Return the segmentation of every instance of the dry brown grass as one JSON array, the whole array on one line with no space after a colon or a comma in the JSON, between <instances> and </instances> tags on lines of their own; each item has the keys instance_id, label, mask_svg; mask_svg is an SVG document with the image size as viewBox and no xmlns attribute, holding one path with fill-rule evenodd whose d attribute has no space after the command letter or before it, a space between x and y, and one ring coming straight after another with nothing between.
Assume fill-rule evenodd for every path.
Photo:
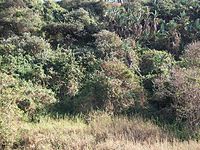
<instances>
[{"instance_id":1,"label":"dry brown grass","mask_svg":"<svg viewBox=\"0 0 200 150\"><path fill-rule=\"evenodd\" d=\"M139 143L135 143L130 141L118 141L108 140L107 142L101 143L96 146L96 149L101 150L199 150L200 148L200 147L199 143L191 141L192 142L177 142L171 143L167 141L161 142L156 142L151 144L147 143L142 143L144 144Z\"/></svg>"},{"instance_id":2,"label":"dry brown grass","mask_svg":"<svg viewBox=\"0 0 200 150\"><path fill-rule=\"evenodd\" d=\"M90 115L89 120L87 124L81 119L76 119L72 120L68 118L64 119L59 119L55 120L51 119L44 119L39 123L35 124L29 123L24 123L20 125L18 133L18 139L16 139L16 142L13 147L6 149L14 149L37 150L55 150L59 149L64 150L124 150L190 150L188 149L196 150L200 150L200 144L194 141L186 142L179 142L175 140L172 142L167 141L167 135L157 126L151 123L152 122L145 121L139 118L129 119L125 117L112 117L105 113L99 114L94 114Z\"/></svg>"},{"instance_id":3,"label":"dry brown grass","mask_svg":"<svg viewBox=\"0 0 200 150\"><path fill-rule=\"evenodd\" d=\"M162 132L159 127L155 125L148 121L145 121L140 118L129 119L126 117L112 117L107 114L103 113L104 114L96 114L92 115L91 123L90 121L89 124L89 132L93 135L95 136L97 144L108 139L115 140L122 140L136 142L145 142L143 141L153 142L156 140L154 139L160 140L165 139L165 137L166 133Z\"/></svg>"}]
</instances>

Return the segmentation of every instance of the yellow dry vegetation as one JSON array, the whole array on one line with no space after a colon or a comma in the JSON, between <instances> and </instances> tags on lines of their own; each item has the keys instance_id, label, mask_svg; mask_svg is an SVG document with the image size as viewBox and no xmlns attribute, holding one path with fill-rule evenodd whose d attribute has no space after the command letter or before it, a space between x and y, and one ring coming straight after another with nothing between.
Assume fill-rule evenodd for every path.
<instances>
[{"instance_id":1,"label":"yellow dry vegetation","mask_svg":"<svg viewBox=\"0 0 200 150\"><path fill-rule=\"evenodd\" d=\"M200 144L196 141L187 141L183 142L179 141L160 129L158 126L149 121L146 121L138 117L130 119L126 117L114 117L109 115L105 113L94 113L86 118L80 117L71 118L67 117L61 119L43 118L40 123L32 124L34 123L25 123L21 124L18 130L18 140L12 148L18 149L37 150L55 150L59 149L64 150L130 150L191 150L200 150Z\"/></svg>"}]
</instances>

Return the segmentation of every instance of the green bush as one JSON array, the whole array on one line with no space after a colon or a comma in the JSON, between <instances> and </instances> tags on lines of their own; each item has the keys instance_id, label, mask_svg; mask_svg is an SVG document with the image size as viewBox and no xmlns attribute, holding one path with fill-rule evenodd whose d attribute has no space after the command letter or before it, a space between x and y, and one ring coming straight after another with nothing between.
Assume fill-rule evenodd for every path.
<instances>
[{"instance_id":1,"label":"green bush","mask_svg":"<svg viewBox=\"0 0 200 150\"><path fill-rule=\"evenodd\" d=\"M22 35L22 33L28 32L32 32L33 33L38 32L41 28L43 24L41 16L39 14L28 8L16 8L13 7L9 8L0 12L1 22L0 30L1 36L5 36L5 37L13 35L13 34Z\"/></svg>"},{"instance_id":2,"label":"green bush","mask_svg":"<svg viewBox=\"0 0 200 150\"><path fill-rule=\"evenodd\" d=\"M141 75L143 76L143 84L144 88L148 90L150 93L148 94L152 94L153 90L153 84L154 86L153 80L159 76L162 75L167 77L170 73L170 71L173 65L174 61L172 56L168 53L163 51L149 50L145 50L141 56L140 58L141 58L139 65Z\"/></svg>"},{"instance_id":3,"label":"green bush","mask_svg":"<svg viewBox=\"0 0 200 150\"><path fill-rule=\"evenodd\" d=\"M45 32L47 37L51 40L52 45L56 47L59 42L60 45L64 45L67 47L73 45L71 44L82 45L85 43L87 43L94 40L93 39L92 34L96 32L97 24L96 20L90 15L88 11L84 10L83 8L79 8L79 9L68 12L67 12L61 14L62 18L63 19L57 22L53 22L49 23L43 27L43 31Z\"/></svg>"},{"instance_id":4,"label":"green bush","mask_svg":"<svg viewBox=\"0 0 200 150\"><path fill-rule=\"evenodd\" d=\"M46 74L50 77L48 81L48 84L49 88L53 89L57 94L57 95L61 101L67 100L69 98L75 96L79 91L80 86L81 88L81 81L84 77L84 72L83 74L84 69L76 60L72 51L71 50L63 51L61 50L63 49L58 49L49 59L47 65L45 66L45 70Z\"/></svg>"},{"instance_id":5,"label":"green bush","mask_svg":"<svg viewBox=\"0 0 200 150\"><path fill-rule=\"evenodd\" d=\"M131 37L140 42L144 46L153 49L159 50L161 49L169 52L176 56L177 60L183 52L183 47L187 44L193 41L198 40L200 36L199 33L199 12L200 4L198 0L191 1L187 0L185 1L179 0L175 1L171 0L152 0L145 3L136 1L126 5L122 5L121 7L112 7L105 10L104 16L104 21L107 22L106 26L109 31L116 32L119 36L124 38Z\"/></svg>"},{"instance_id":6,"label":"green bush","mask_svg":"<svg viewBox=\"0 0 200 150\"><path fill-rule=\"evenodd\" d=\"M149 21L148 18L149 13L142 4L142 3L143 2L135 0L134 2L123 5L120 7L113 7L112 4L108 5L105 10L104 13L104 21L106 22L105 24L110 31L115 32L121 37L126 38L131 37L138 40L139 39L140 39L143 34L146 27L145 26L143 31L143 28L142 21Z\"/></svg>"},{"instance_id":7,"label":"green bush","mask_svg":"<svg viewBox=\"0 0 200 150\"><path fill-rule=\"evenodd\" d=\"M95 34L96 39L95 43L97 48L97 53L96 51L98 57L103 58L107 57L109 58L116 54L117 51L121 49L122 41L120 37L116 34L112 32L110 32L106 30L103 30L97 34Z\"/></svg>"},{"instance_id":8,"label":"green bush","mask_svg":"<svg viewBox=\"0 0 200 150\"><path fill-rule=\"evenodd\" d=\"M84 111L88 111L92 109L100 109L106 111L110 113L117 113L125 111L130 108L133 108L140 105L144 99L142 99L144 95L144 93L143 89L140 85L140 81L137 75L131 70L123 63L118 60L107 60L109 61L102 62L101 66L102 70L101 72L94 74L92 78L88 81L81 92L80 97L78 97L76 105L78 105L78 109Z\"/></svg>"},{"instance_id":9,"label":"green bush","mask_svg":"<svg viewBox=\"0 0 200 150\"><path fill-rule=\"evenodd\" d=\"M141 57L140 68L142 75L146 75L144 76L150 75L150 76L162 74L167 75L172 67L173 63L173 58L169 53L162 51L150 50L148 50L144 52Z\"/></svg>"},{"instance_id":10,"label":"green bush","mask_svg":"<svg viewBox=\"0 0 200 150\"><path fill-rule=\"evenodd\" d=\"M19 80L16 79L11 76L4 73L1 73L2 87L3 85L1 92L2 90L1 102L2 106L6 105L7 103L14 106L17 106L26 113L27 113L32 116L36 115L42 111L45 113L45 109L48 110L48 106L55 102L54 93L50 90L48 90L38 85L34 85L30 82L27 82ZM15 93L11 94L13 91ZM15 97L11 96L14 95L15 95ZM11 92L10 95L9 92ZM10 80L8 79L11 78ZM6 106L7 107L10 105Z\"/></svg>"},{"instance_id":11,"label":"green bush","mask_svg":"<svg viewBox=\"0 0 200 150\"><path fill-rule=\"evenodd\" d=\"M116 33L105 30L102 30L102 31L94 35L96 39L95 42L96 47L95 52L95 56L96 54L97 58L100 58L104 60L116 58L120 60L125 63L128 67L133 69L134 70L138 69L139 60L138 55L136 49L136 45L135 40L130 38L126 39L121 39Z\"/></svg>"},{"instance_id":12,"label":"green bush","mask_svg":"<svg viewBox=\"0 0 200 150\"><path fill-rule=\"evenodd\" d=\"M64 17L63 18L63 14L65 10L61 7L54 1L52 0L47 0L49 1L45 1L42 6L40 3L39 7L40 6L39 8L36 7L37 10L41 12L42 16L43 16L45 21L49 23L50 22L58 22L63 21ZM37 2L37 0L36 1L35 3L37 4L30 4L34 7L38 5Z\"/></svg>"},{"instance_id":13,"label":"green bush","mask_svg":"<svg viewBox=\"0 0 200 150\"><path fill-rule=\"evenodd\" d=\"M28 55L33 56L36 58L46 60L44 59L48 59L44 57L51 53L51 47L49 43L41 37L37 36L31 36L30 34L26 33L22 35L24 36L15 36L2 40L1 41L1 54L7 55L8 54L17 55L20 53L23 55Z\"/></svg>"},{"instance_id":14,"label":"green bush","mask_svg":"<svg viewBox=\"0 0 200 150\"><path fill-rule=\"evenodd\" d=\"M156 7L155 9L161 14L163 18L172 17L171 15L174 15L172 12L176 9L175 4L176 3L172 0L158 0L154 3L154 7Z\"/></svg>"},{"instance_id":15,"label":"green bush","mask_svg":"<svg viewBox=\"0 0 200 150\"><path fill-rule=\"evenodd\" d=\"M16 91L15 87L17 83L17 82L13 77L0 72L0 90L1 94L0 99L0 147L4 147L6 145L10 145L10 143L12 143L16 135L16 121L20 122L21 116L22 118L22 113L19 109L15 104L15 102L18 98L18 91Z\"/></svg>"},{"instance_id":16,"label":"green bush","mask_svg":"<svg viewBox=\"0 0 200 150\"><path fill-rule=\"evenodd\" d=\"M43 67L51 56L53 52L49 43L42 38L35 36L31 36L28 34L24 34L24 35L20 37L16 36L6 39L2 40L0 40L0 48L1 60L0 64L1 66L1 70L3 70L9 73L16 74L23 78L27 80L31 80L34 82L41 83L45 83L47 76L45 75Z\"/></svg>"},{"instance_id":17,"label":"green bush","mask_svg":"<svg viewBox=\"0 0 200 150\"><path fill-rule=\"evenodd\" d=\"M63 31L60 33L64 32L69 34L71 32L79 32L83 30L84 30L85 25L91 24L90 23L90 18L88 14L88 12L83 9L78 9L80 10L76 10L65 14L63 14L64 20L60 23L57 24L57 26L61 28L59 29ZM52 22L52 25L50 24L52 26L46 25L45 29L48 33L48 27L52 27L53 23L55 26L55 22ZM76 20L75 18L76 16Z\"/></svg>"},{"instance_id":18,"label":"green bush","mask_svg":"<svg viewBox=\"0 0 200 150\"><path fill-rule=\"evenodd\" d=\"M83 47L75 47L73 50L75 55L74 55L76 59L79 63L79 65L80 65L85 69L84 73L87 75L93 74L95 71L99 69L99 65L101 61L95 54L96 49L92 47L85 46Z\"/></svg>"},{"instance_id":19,"label":"green bush","mask_svg":"<svg viewBox=\"0 0 200 150\"><path fill-rule=\"evenodd\" d=\"M5 9L13 7L23 8L26 7L26 3L22 0L7 0L5 1L1 1L0 3L0 7L1 9Z\"/></svg>"}]
</instances>

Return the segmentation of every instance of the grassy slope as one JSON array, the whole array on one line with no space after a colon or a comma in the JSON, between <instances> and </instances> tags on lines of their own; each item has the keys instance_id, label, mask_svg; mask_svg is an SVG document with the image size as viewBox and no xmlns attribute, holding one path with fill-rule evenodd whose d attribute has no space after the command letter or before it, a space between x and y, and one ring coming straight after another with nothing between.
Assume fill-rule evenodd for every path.
<instances>
[{"instance_id":1,"label":"grassy slope","mask_svg":"<svg viewBox=\"0 0 200 150\"><path fill-rule=\"evenodd\" d=\"M24 123L19 125L18 132L18 138L15 140L18 141L14 144L14 148L19 149L33 149L44 150L67 149L74 149L78 150L89 149L105 150L116 149L123 150L121 149L131 150L135 149L140 150L178 150L189 150L187 149L200 150L200 143L192 141L188 142L179 142L173 138L168 135L157 126L148 121L145 121L139 118L129 119L125 117L112 117L108 115L103 113L104 114L96 114L91 115L86 119L87 123L80 118L76 118L70 119L71 118L59 119L43 118L41 122L36 124L30 123Z\"/></svg>"}]
</instances>

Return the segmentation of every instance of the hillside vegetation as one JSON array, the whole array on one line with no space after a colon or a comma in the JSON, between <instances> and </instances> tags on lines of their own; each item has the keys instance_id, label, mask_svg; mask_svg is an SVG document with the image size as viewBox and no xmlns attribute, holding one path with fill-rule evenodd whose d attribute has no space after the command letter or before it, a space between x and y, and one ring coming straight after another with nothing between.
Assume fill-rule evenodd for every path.
<instances>
[{"instance_id":1,"label":"hillside vegetation","mask_svg":"<svg viewBox=\"0 0 200 150\"><path fill-rule=\"evenodd\" d=\"M198 141L200 137L200 0L151 0L145 1L135 0L119 5L97 0L64 0L57 2L50 0L45 1L39 0L0 0L0 149L36 149L40 150L63 149L114 149L153 149L191 149L200 149Z\"/></svg>"}]
</instances>

